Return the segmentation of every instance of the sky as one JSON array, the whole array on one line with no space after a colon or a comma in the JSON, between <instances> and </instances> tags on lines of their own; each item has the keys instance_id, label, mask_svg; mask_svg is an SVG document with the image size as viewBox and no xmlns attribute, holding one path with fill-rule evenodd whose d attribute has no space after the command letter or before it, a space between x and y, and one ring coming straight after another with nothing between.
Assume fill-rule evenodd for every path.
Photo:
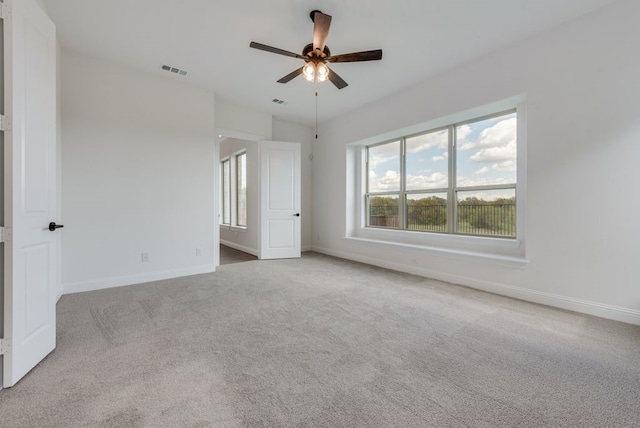
<instances>
[{"instance_id":1,"label":"sky","mask_svg":"<svg viewBox=\"0 0 640 428\"><path fill-rule=\"evenodd\" d=\"M516 113L457 126L455 150L457 151L457 183L458 187L516 183ZM448 130L441 130L406 139L407 161L407 179L406 186L409 191L421 190L446 189L448 185ZM369 192L383 192L400 190L400 139L386 144L369 148ZM490 199L513 196L513 191L460 193L459 199L472 196Z\"/></svg>"}]
</instances>

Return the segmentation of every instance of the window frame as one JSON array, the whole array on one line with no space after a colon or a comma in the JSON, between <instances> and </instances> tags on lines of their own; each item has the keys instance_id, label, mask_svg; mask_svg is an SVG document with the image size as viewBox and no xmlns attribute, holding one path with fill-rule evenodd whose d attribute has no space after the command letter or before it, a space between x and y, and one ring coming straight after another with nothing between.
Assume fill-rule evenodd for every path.
<instances>
[{"instance_id":1,"label":"window frame","mask_svg":"<svg viewBox=\"0 0 640 428\"><path fill-rule=\"evenodd\" d=\"M402 233L432 234L515 241L517 242L522 234L521 230L523 222L519 221L519 216L523 215L519 194L521 178L520 170L522 166L521 157L523 153L520 148L523 134L520 129L523 121L524 108L521 104L509 107L497 109L490 113L471 116L463 120L455 120L439 126L427 127L423 130L411 133L371 144L363 145L363 173L362 177L364 181L363 191L363 220L362 229L387 230ZM516 114L517 128L516 176L515 183L472 186L458 186L457 179L457 131L458 127L512 114ZM459 205L458 196L460 192L484 190L513 190L516 197L516 203L515 236L486 235L469 233L462 233L458 231L458 211ZM442 131L447 130L448 141L447 148L448 157L447 164L448 184L447 188L412 189L407 191L407 140L413 138ZM447 213L446 231L421 231L408 228L408 197L413 194L447 194ZM398 191L374 192L370 191L369 169L370 163L369 149L399 141L400 174L400 185ZM377 196L397 196L398 202L398 227L388 226L371 225L370 206L370 199Z\"/></svg>"},{"instance_id":2,"label":"window frame","mask_svg":"<svg viewBox=\"0 0 640 428\"><path fill-rule=\"evenodd\" d=\"M389 251L393 254L402 254L404 262L397 265L404 271L410 265L422 274L434 275L433 272L421 270L418 255L437 257L445 263L457 261L480 263L488 265L519 269L525 269L529 262L526 256L527 215L527 117L527 94L521 93L500 99L474 100L472 105L465 100L456 101L456 105L445 108L446 112L400 128L380 128L377 134L369 134L370 130L361 130L358 136L345 146L345 169L346 195L344 217L344 239L348 248L361 250L367 254L375 254L380 251ZM513 109L517 110L517 133L516 240L477 236L417 232L406 230L371 228L366 227L364 198L367 175L365 167L365 147L379 142L414 134L498 112Z\"/></svg>"}]
</instances>

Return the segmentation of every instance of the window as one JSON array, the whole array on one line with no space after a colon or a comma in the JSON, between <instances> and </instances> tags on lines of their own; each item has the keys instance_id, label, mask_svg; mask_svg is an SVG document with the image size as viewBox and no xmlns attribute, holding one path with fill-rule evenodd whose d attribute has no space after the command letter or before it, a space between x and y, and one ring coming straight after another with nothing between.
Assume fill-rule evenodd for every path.
<instances>
[{"instance_id":1,"label":"window","mask_svg":"<svg viewBox=\"0 0 640 428\"><path fill-rule=\"evenodd\" d=\"M247 209L246 186L246 153L236 155L236 225L246 227L247 223Z\"/></svg>"},{"instance_id":2,"label":"window","mask_svg":"<svg viewBox=\"0 0 640 428\"><path fill-rule=\"evenodd\" d=\"M222 207L222 216L221 223L225 225L230 225L231 215L231 194L230 171L230 159L221 160L221 176L222 193L221 191L222 199L221 203Z\"/></svg>"},{"instance_id":3,"label":"window","mask_svg":"<svg viewBox=\"0 0 640 428\"><path fill-rule=\"evenodd\" d=\"M247 224L247 156L245 151L242 151L225 158L220 161L221 169L221 218L220 223L225 226L242 228L246 228Z\"/></svg>"},{"instance_id":4,"label":"window","mask_svg":"<svg viewBox=\"0 0 640 428\"><path fill-rule=\"evenodd\" d=\"M366 187L365 202L367 227L412 231L507 238L516 238L517 113L514 109L489 116L450 125L425 132L366 147Z\"/></svg>"}]
</instances>

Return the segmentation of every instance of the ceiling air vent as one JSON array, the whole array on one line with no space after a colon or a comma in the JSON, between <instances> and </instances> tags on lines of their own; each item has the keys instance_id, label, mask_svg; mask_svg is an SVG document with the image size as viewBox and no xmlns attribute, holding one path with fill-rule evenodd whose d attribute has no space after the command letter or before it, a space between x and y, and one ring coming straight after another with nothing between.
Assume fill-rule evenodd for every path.
<instances>
[{"instance_id":1,"label":"ceiling air vent","mask_svg":"<svg viewBox=\"0 0 640 428\"><path fill-rule=\"evenodd\" d=\"M278 104L284 104L285 102L285 101L278 99L273 99L272 102Z\"/></svg>"},{"instance_id":2,"label":"ceiling air vent","mask_svg":"<svg viewBox=\"0 0 640 428\"><path fill-rule=\"evenodd\" d=\"M162 70L166 71L183 76L185 76L187 75L187 71L183 70L173 67L166 65L162 65Z\"/></svg>"}]
</instances>

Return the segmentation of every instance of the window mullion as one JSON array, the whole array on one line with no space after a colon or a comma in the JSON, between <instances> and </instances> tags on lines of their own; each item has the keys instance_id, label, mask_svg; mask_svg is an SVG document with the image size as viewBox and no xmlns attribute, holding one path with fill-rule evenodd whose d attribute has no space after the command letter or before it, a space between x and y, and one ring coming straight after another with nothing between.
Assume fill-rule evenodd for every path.
<instances>
[{"instance_id":1,"label":"window mullion","mask_svg":"<svg viewBox=\"0 0 640 428\"><path fill-rule=\"evenodd\" d=\"M448 175L449 185L447 195L447 232L453 234L456 230L457 207L456 200L456 194L455 189L457 184L456 173L457 164L455 143L456 135L456 126L450 125L448 134L449 140L448 149L449 167Z\"/></svg>"},{"instance_id":2,"label":"window mullion","mask_svg":"<svg viewBox=\"0 0 640 428\"><path fill-rule=\"evenodd\" d=\"M400 191L398 196L399 212L399 228L403 230L407 229L406 209L407 211L406 202L407 204L406 197L406 139L404 136L400 141L401 160L400 165Z\"/></svg>"}]
</instances>

